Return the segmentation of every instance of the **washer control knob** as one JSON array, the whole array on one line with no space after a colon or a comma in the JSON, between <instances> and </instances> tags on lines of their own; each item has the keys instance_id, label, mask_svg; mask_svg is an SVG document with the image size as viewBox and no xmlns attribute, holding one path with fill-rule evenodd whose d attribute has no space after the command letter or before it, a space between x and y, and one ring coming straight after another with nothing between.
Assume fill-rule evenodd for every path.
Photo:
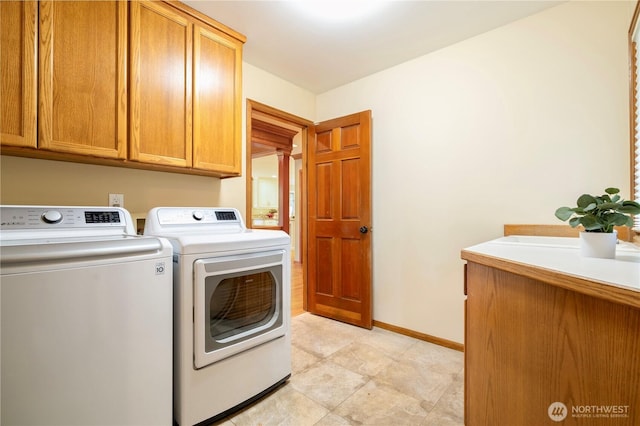
<instances>
[{"instance_id":1,"label":"washer control knob","mask_svg":"<svg viewBox=\"0 0 640 426\"><path fill-rule=\"evenodd\" d=\"M194 211L192 215L193 218L198 221L202 220L204 217L204 215L202 211Z\"/></svg>"},{"instance_id":2,"label":"washer control knob","mask_svg":"<svg viewBox=\"0 0 640 426\"><path fill-rule=\"evenodd\" d=\"M42 214L41 219L46 223L51 224L55 224L61 222L63 218L62 214L58 211L54 210L48 210L50 211L46 211Z\"/></svg>"}]
</instances>

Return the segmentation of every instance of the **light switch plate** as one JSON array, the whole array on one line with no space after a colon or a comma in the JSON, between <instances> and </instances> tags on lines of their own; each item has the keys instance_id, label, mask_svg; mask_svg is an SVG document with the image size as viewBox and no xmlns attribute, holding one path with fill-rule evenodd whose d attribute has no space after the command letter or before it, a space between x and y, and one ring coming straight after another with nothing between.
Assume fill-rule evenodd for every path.
<instances>
[{"instance_id":1,"label":"light switch plate","mask_svg":"<svg viewBox=\"0 0 640 426\"><path fill-rule=\"evenodd\" d=\"M124 207L124 195L122 194L114 194L110 193L109 196L109 206L114 207Z\"/></svg>"}]
</instances>

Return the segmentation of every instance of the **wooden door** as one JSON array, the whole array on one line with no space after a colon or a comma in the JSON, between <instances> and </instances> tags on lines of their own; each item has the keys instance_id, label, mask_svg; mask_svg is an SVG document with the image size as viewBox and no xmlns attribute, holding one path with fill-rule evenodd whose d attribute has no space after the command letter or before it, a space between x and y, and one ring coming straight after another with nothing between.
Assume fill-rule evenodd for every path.
<instances>
[{"instance_id":1,"label":"wooden door","mask_svg":"<svg viewBox=\"0 0 640 426\"><path fill-rule=\"evenodd\" d=\"M39 60L39 148L62 152L122 159L126 158L127 106L126 73L127 7L125 2L115 1L93 2L61 1L40 1Z\"/></svg>"},{"instance_id":2,"label":"wooden door","mask_svg":"<svg viewBox=\"0 0 640 426\"><path fill-rule=\"evenodd\" d=\"M359 113L331 120L309 127L308 142L306 153L308 177L307 184L308 249L307 258L307 309L313 313L370 329L372 325L371 248L371 111Z\"/></svg>"},{"instance_id":3,"label":"wooden door","mask_svg":"<svg viewBox=\"0 0 640 426\"><path fill-rule=\"evenodd\" d=\"M37 144L36 127L37 92L36 30L37 26L37 3L33 1L0 1L0 61L2 73L0 92L0 138L2 145L22 146L35 148Z\"/></svg>"},{"instance_id":4,"label":"wooden door","mask_svg":"<svg viewBox=\"0 0 640 426\"><path fill-rule=\"evenodd\" d=\"M194 34L193 127L193 168L212 170L230 175L241 174L241 123L242 119L241 102L241 82L242 42L225 35L213 28L195 25Z\"/></svg>"},{"instance_id":5,"label":"wooden door","mask_svg":"<svg viewBox=\"0 0 640 426\"><path fill-rule=\"evenodd\" d=\"M131 93L130 160L148 163L185 167L190 167L192 163L192 52L193 25L187 17L169 5L154 1L131 1L131 25L130 38L131 60Z\"/></svg>"}]
</instances>

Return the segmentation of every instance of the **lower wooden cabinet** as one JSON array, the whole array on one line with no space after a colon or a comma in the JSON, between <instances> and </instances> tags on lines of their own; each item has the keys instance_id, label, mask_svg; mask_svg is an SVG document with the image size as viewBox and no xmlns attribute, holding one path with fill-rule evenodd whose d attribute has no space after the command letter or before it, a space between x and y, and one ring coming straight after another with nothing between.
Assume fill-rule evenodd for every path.
<instances>
[{"instance_id":1,"label":"lower wooden cabinet","mask_svg":"<svg viewBox=\"0 0 640 426\"><path fill-rule=\"evenodd\" d=\"M570 279L559 274L555 283L550 283L470 261L466 268L465 363L465 421L466 425L601 425L640 425L640 309L635 306L584 294L564 287Z\"/></svg>"}]
</instances>

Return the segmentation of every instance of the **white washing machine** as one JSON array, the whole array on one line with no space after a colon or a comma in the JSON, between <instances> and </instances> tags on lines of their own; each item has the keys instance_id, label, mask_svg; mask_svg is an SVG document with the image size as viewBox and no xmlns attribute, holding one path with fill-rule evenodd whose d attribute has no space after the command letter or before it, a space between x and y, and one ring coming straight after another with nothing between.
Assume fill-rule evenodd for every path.
<instances>
[{"instance_id":1,"label":"white washing machine","mask_svg":"<svg viewBox=\"0 0 640 426\"><path fill-rule=\"evenodd\" d=\"M168 241L162 238L136 236L129 212L119 207L0 206L0 304L1 348L0 365L1 387L0 421L6 425L172 425L172 248Z\"/></svg>"},{"instance_id":2,"label":"white washing machine","mask_svg":"<svg viewBox=\"0 0 640 426\"><path fill-rule=\"evenodd\" d=\"M272 390L288 379L291 373L290 301L291 277L290 238L284 231L247 229L239 212L231 208L182 208L160 207L151 210L147 215L144 234L166 237L174 247L174 419L180 426L209 423L230 414Z\"/></svg>"}]
</instances>

